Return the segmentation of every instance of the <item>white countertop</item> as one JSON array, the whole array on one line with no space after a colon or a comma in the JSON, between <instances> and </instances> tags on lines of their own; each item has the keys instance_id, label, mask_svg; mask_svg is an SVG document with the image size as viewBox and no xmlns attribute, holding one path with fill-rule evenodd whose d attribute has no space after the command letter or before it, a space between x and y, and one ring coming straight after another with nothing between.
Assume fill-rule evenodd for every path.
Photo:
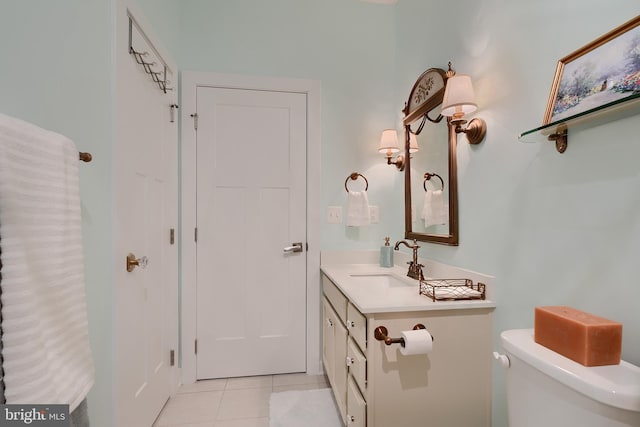
<instances>
[{"instance_id":1,"label":"white countertop","mask_svg":"<svg viewBox=\"0 0 640 427\"><path fill-rule=\"evenodd\" d=\"M496 304L490 300L433 301L429 297L419 294L419 282L406 276L407 271L406 267L395 266L391 268L384 268L374 264L329 264L321 266L321 270L345 295L356 307L363 314L389 312L472 309L483 308L495 308ZM405 282L408 286L387 286L372 280L370 284L365 280L358 280L355 276L360 275L392 275L395 279ZM458 279L467 277L450 277Z\"/></svg>"}]
</instances>

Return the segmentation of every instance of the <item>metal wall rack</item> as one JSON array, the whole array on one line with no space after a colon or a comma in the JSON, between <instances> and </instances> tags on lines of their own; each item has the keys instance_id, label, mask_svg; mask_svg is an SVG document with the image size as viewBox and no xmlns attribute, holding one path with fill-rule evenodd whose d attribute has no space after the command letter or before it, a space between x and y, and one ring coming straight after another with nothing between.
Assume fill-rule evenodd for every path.
<instances>
[{"instance_id":1,"label":"metal wall rack","mask_svg":"<svg viewBox=\"0 0 640 427\"><path fill-rule=\"evenodd\" d=\"M143 67L144 71L151 76L152 79L165 94L169 91L173 90L173 88L168 86L171 82L167 79L167 71L168 67L161 57L132 17L129 14L129 53L134 57L136 62ZM154 61L147 61L145 58L149 56L149 52L136 50L133 45L133 29L135 25L136 29L154 51L155 55L162 63L158 64ZM160 66L159 70L154 67Z\"/></svg>"}]
</instances>

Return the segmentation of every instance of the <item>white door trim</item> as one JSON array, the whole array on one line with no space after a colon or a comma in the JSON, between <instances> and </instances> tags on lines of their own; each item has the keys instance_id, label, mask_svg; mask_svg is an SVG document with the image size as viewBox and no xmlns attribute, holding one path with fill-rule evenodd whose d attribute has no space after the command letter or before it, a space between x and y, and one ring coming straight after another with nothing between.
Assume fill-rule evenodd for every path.
<instances>
[{"instance_id":1,"label":"white door trim","mask_svg":"<svg viewBox=\"0 0 640 427\"><path fill-rule=\"evenodd\" d=\"M234 75L205 72L182 71L181 76L181 177L181 317L181 352L182 384L188 384L196 382L196 358L194 345L196 337L196 248L194 236L196 221L196 135L192 116L196 103L196 87L201 86L307 93L307 240L309 247L307 255L307 345L307 374L316 375L322 373L320 321L320 186L321 178L320 169L321 147L321 85L319 81L311 80Z\"/></svg>"}]
</instances>

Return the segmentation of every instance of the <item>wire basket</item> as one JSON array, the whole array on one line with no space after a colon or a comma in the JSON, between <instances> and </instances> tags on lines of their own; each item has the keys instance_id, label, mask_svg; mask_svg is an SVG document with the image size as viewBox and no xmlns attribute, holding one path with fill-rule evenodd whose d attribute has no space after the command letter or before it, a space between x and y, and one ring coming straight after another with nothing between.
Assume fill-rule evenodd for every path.
<instances>
[{"instance_id":1,"label":"wire basket","mask_svg":"<svg viewBox=\"0 0 640 427\"><path fill-rule=\"evenodd\" d=\"M432 279L420 281L420 295L424 295L430 298L434 301L449 300L462 300L485 299L485 284L481 283L474 285L471 279Z\"/></svg>"}]
</instances>

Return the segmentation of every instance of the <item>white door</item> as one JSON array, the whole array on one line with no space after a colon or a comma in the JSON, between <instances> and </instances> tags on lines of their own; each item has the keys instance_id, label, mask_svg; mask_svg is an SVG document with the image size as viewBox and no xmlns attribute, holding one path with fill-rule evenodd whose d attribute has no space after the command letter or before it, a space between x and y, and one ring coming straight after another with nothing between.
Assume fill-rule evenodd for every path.
<instances>
[{"instance_id":1,"label":"white door","mask_svg":"<svg viewBox=\"0 0 640 427\"><path fill-rule=\"evenodd\" d=\"M170 105L175 104L175 92L164 93L127 51L127 44L119 45L118 62L116 117L117 128L113 162L115 205L114 213L115 255L115 347L114 396L116 408L113 424L119 427L150 427L172 391L172 378L177 376L177 366L171 366L170 350L177 350L177 240L171 241L171 229L177 225L177 122L170 123ZM147 60L160 65L162 60L134 28L134 42L137 49L148 51ZM146 257L149 265L134 267L132 271L126 270L126 257L130 253L140 260Z\"/></svg>"},{"instance_id":2,"label":"white door","mask_svg":"<svg viewBox=\"0 0 640 427\"><path fill-rule=\"evenodd\" d=\"M197 87L197 337L196 374L198 379L298 372L306 371L306 94L206 87ZM291 247L300 244L302 251L296 252Z\"/></svg>"}]
</instances>

